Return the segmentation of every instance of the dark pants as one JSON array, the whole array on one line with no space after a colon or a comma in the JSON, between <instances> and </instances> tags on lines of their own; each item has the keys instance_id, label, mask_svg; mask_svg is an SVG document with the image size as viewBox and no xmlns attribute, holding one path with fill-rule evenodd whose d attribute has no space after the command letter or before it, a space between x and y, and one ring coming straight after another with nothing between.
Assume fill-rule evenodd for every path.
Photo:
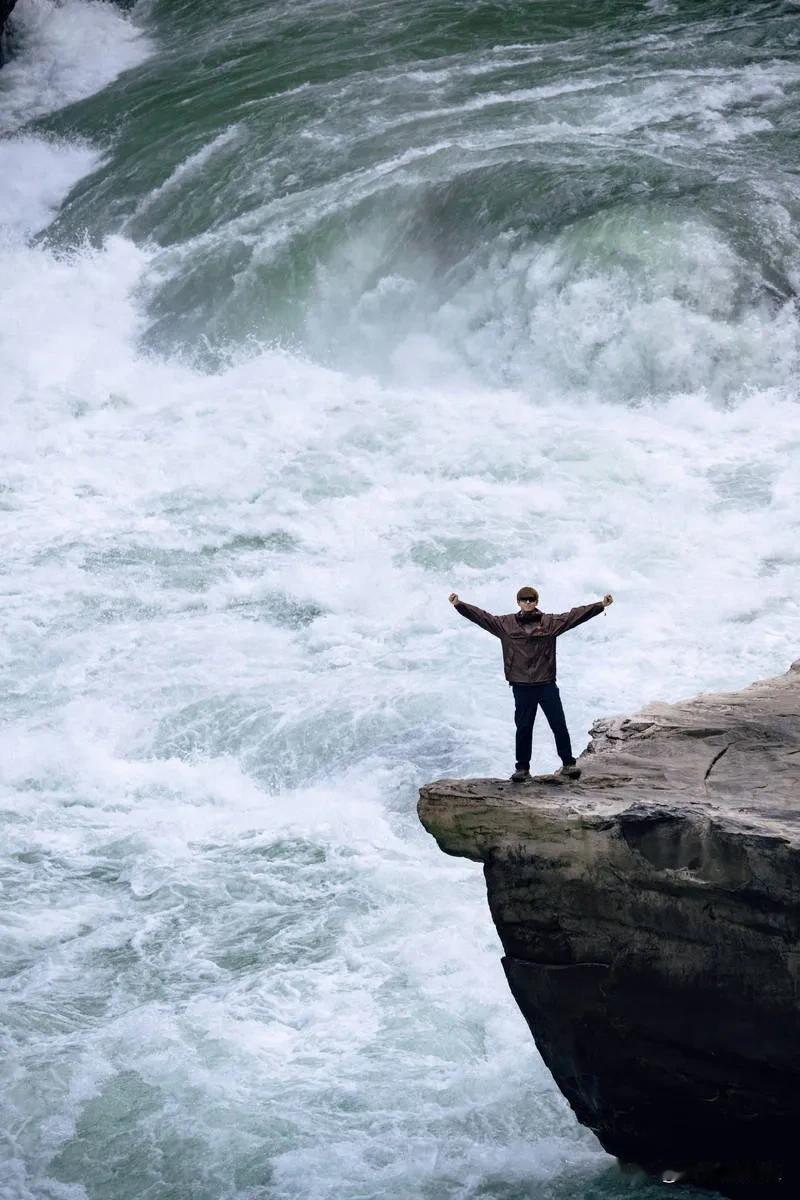
<instances>
[{"instance_id":1,"label":"dark pants","mask_svg":"<svg viewBox=\"0 0 800 1200\"><path fill-rule=\"evenodd\" d=\"M516 746L516 770L530 769L534 723L538 706L541 706L555 739L557 752L563 763L574 763L571 744L558 688L555 682L541 684L511 684L515 701Z\"/></svg>"}]
</instances>

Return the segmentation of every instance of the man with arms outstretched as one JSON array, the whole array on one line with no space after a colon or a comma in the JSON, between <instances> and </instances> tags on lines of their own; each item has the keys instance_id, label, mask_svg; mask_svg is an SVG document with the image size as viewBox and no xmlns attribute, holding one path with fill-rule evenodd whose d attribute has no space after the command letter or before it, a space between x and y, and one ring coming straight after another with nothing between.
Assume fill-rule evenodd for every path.
<instances>
[{"instance_id":1,"label":"man with arms outstretched","mask_svg":"<svg viewBox=\"0 0 800 1200\"><path fill-rule=\"evenodd\" d=\"M454 591L448 598L460 614L500 639L502 647L505 675L513 691L515 702L516 746L516 769L510 780L517 782L529 781L533 730L537 707L541 707L553 733L562 766L555 774L577 779L581 775L573 756L556 677L556 638L604 611L613 601L612 594L606 594L602 600L558 614L545 614L537 608L539 596L536 588L524 587L517 592L518 613L497 616L462 601Z\"/></svg>"}]
</instances>

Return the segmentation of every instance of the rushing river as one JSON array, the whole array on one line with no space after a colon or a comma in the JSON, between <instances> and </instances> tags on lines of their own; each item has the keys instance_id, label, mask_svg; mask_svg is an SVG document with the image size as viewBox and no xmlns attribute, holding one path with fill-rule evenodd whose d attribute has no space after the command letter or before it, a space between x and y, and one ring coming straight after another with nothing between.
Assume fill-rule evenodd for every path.
<instances>
[{"instance_id":1,"label":"rushing river","mask_svg":"<svg viewBox=\"0 0 800 1200\"><path fill-rule=\"evenodd\" d=\"M144 0L122 8L94 0L18 0L14 55L0 73L0 511L2 515L0 961L0 1198L21 1200L645 1200L663 1189L620 1174L555 1090L506 987L478 866L443 856L415 819L416 788L441 775L506 774L513 768L512 711L496 642L452 612L449 591L495 611L511 611L518 585L535 584L550 611L615 593L614 607L561 642L560 685L578 749L593 718L777 674L797 657L800 469L798 382L800 8L751 0ZM556 765L550 736L537 729L537 768Z\"/></svg>"}]
</instances>

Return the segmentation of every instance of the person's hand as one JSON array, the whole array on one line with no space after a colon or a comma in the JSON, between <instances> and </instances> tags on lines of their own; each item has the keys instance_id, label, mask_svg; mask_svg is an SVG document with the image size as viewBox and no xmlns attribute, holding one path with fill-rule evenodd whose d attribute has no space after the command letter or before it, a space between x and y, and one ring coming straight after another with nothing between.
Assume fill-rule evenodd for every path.
<instances>
[{"instance_id":1,"label":"person's hand","mask_svg":"<svg viewBox=\"0 0 800 1200\"><path fill-rule=\"evenodd\" d=\"M602 601L604 608L609 606L615 601L611 593L608 593L604 596Z\"/></svg>"},{"instance_id":2,"label":"person's hand","mask_svg":"<svg viewBox=\"0 0 800 1200\"><path fill-rule=\"evenodd\" d=\"M454 605L459 602L459 598L457 593L453 592L448 597L450 603Z\"/></svg>"}]
</instances>

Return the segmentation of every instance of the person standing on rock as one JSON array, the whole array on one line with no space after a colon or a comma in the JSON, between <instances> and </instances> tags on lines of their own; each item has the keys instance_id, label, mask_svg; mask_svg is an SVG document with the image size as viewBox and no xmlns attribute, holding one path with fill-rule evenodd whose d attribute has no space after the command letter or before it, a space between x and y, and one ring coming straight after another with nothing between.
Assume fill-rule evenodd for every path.
<instances>
[{"instance_id":1,"label":"person standing on rock","mask_svg":"<svg viewBox=\"0 0 800 1200\"><path fill-rule=\"evenodd\" d=\"M539 596L536 588L524 587L517 592L518 613L506 615L494 615L462 601L454 591L448 599L460 614L500 639L502 648L505 676L513 691L515 702L516 748L516 768L510 780L519 783L530 779L533 728L538 706L542 708L555 739L556 749L563 765L555 775L575 779L581 776L574 757L556 679L556 638L604 611L614 600L609 592L602 600L558 614L543 613L537 608Z\"/></svg>"}]
</instances>

